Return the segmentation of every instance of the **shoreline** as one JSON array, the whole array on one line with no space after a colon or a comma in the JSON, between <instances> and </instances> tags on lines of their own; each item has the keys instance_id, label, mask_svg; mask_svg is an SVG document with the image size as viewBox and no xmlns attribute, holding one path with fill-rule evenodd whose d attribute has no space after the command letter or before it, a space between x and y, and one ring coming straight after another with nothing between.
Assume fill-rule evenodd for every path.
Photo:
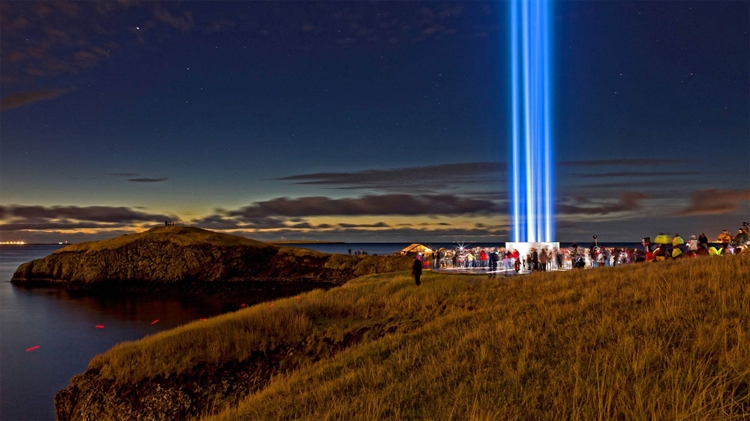
<instances>
[{"instance_id":1,"label":"shoreline","mask_svg":"<svg viewBox=\"0 0 750 421\"><path fill-rule=\"evenodd\" d=\"M258 281L228 281L219 283L207 282L202 282L159 284L144 281L126 283L120 282L104 284L100 283L88 284L70 284L65 281L42 280L20 281L10 281L14 288L20 288L30 291L40 291L49 290L60 291L71 296L83 296L99 298L128 295L137 298L172 297L199 298L218 304L222 313L233 311L241 308L279 299L287 298L316 290L326 291L344 284L340 282L328 281L270 280Z\"/></svg>"},{"instance_id":2,"label":"shoreline","mask_svg":"<svg viewBox=\"0 0 750 421\"><path fill-rule=\"evenodd\" d=\"M77 292L97 294L117 293L138 294L144 294L157 292L172 293L202 293L212 296L245 291L264 291L280 289L299 289L310 290L318 288L327 289L345 284L339 281L287 280L233 280L216 282L202 281L160 283L151 281L115 281L88 283L72 282L63 280L43 279L19 280L14 278L9 282L15 287L31 290L38 289L60 289L70 292Z\"/></svg>"}]
</instances>

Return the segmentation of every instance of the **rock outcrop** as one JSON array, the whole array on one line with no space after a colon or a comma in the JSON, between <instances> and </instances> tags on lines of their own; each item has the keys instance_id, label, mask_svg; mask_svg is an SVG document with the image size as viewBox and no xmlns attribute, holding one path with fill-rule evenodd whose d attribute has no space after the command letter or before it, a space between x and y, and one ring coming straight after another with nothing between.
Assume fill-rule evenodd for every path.
<instances>
[{"instance_id":1,"label":"rock outcrop","mask_svg":"<svg viewBox=\"0 0 750 421\"><path fill-rule=\"evenodd\" d=\"M266 387L274 376L281 375L311 364L323 358L329 358L350 347L359 344L366 333L371 341L387 333L383 325L347 331L338 341L328 339L315 348L309 345L287 343L277 349L254 353L248 359L241 361L232 360L219 362L197 364L189 372L155 376L132 381L121 381L103 376L97 368L90 368L85 373L74 376L67 388L55 393L55 413L57 421L78 421L101 420L135 421L142 420L164 421L198 419L202 416L213 414L229 406L235 405L248 395Z\"/></svg>"},{"instance_id":2,"label":"rock outcrop","mask_svg":"<svg viewBox=\"0 0 750 421\"><path fill-rule=\"evenodd\" d=\"M299 248L280 247L242 237L189 227L165 226L151 229L141 233L122 236L108 240L76 244L65 247L44 258L22 264L14 274L12 282L26 285L51 284L70 289L81 289L101 287L147 287L160 288L199 284L214 284L235 281L316 281L340 283L361 275L407 270L411 267L411 259L398 256L364 256L328 254Z\"/></svg>"}]
</instances>

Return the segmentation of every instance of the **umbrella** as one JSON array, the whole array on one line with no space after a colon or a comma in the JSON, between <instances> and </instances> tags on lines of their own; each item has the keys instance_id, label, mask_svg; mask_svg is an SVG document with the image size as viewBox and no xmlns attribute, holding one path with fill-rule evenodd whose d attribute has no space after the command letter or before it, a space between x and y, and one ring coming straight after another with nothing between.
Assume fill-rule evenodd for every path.
<instances>
[{"instance_id":1,"label":"umbrella","mask_svg":"<svg viewBox=\"0 0 750 421\"><path fill-rule=\"evenodd\" d=\"M681 255L682 255L682 251L678 248L674 248L672 252L672 257L675 258Z\"/></svg>"},{"instance_id":2,"label":"umbrella","mask_svg":"<svg viewBox=\"0 0 750 421\"><path fill-rule=\"evenodd\" d=\"M656 236L654 240L654 243L659 244L671 244L671 240L669 239L668 235L664 234L660 234Z\"/></svg>"}]
</instances>

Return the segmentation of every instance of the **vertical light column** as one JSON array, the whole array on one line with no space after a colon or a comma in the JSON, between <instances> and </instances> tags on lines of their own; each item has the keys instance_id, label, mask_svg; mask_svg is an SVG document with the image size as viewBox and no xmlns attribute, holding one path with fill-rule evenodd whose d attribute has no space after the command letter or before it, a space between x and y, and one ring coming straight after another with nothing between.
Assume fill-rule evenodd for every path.
<instances>
[{"instance_id":1,"label":"vertical light column","mask_svg":"<svg viewBox=\"0 0 750 421\"><path fill-rule=\"evenodd\" d=\"M511 20L510 24L511 32L511 70L512 118L512 144L511 190L512 234L513 242L521 242L521 220L520 215L521 199L521 184L519 173L521 171L520 156L520 104L519 89L520 81L519 77L518 60L519 48L518 43L518 19L512 18L518 14L518 2L510 1L511 15Z\"/></svg>"},{"instance_id":2,"label":"vertical light column","mask_svg":"<svg viewBox=\"0 0 750 421\"><path fill-rule=\"evenodd\" d=\"M544 16L542 41L543 45L544 57L542 61L543 69L544 99L543 111L544 143L543 147L544 155L543 159L545 168L543 172L544 176L543 180L544 188L545 241L553 241L556 235L554 227L554 186L555 178L553 177L554 149L552 141L551 122L552 121L551 106L553 98L553 88L551 84L552 51L551 40L552 33L551 28L551 0L542 2L543 9L541 14Z\"/></svg>"},{"instance_id":3,"label":"vertical light column","mask_svg":"<svg viewBox=\"0 0 750 421\"><path fill-rule=\"evenodd\" d=\"M511 61L512 133L511 145L512 163L511 186L513 242L551 241L554 236L554 200L553 153L551 123L551 99L550 26L551 0L510 0Z\"/></svg>"}]
</instances>

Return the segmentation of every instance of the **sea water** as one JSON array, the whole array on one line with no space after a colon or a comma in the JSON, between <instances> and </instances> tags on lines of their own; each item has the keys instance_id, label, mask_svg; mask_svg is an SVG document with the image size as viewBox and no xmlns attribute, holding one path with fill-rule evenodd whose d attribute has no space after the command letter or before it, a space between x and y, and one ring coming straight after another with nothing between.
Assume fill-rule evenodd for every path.
<instances>
[{"instance_id":1,"label":"sea water","mask_svg":"<svg viewBox=\"0 0 750 421\"><path fill-rule=\"evenodd\" d=\"M98 295L74 294L52 288L25 289L10 283L13 273L21 263L46 256L61 246L0 246L0 420L54 420L54 394L67 386L71 377L86 370L88 363L94 356L103 352L120 342L133 340L201 318L218 314L225 310L218 303L204 299L172 294L134 294Z\"/></svg>"}]
</instances>

